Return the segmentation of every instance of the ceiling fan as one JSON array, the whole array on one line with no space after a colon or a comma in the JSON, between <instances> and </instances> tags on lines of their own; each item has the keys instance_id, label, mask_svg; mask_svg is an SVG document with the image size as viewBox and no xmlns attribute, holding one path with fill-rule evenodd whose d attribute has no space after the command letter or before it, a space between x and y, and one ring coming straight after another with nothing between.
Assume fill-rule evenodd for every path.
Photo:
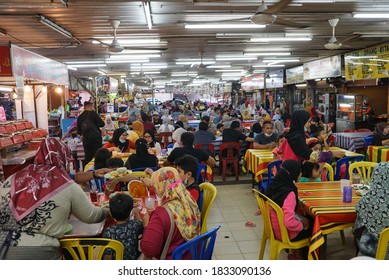
<instances>
[{"instance_id":1,"label":"ceiling fan","mask_svg":"<svg viewBox=\"0 0 389 280\"><path fill-rule=\"evenodd\" d=\"M204 53L202 52L200 52L200 64L196 64L191 66L192 67L197 67L198 69L198 77L204 75L206 70L207 69L205 64L203 62L203 57Z\"/></svg>"},{"instance_id":2,"label":"ceiling fan","mask_svg":"<svg viewBox=\"0 0 389 280\"><path fill-rule=\"evenodd\" d=\"M116 37L116 33L118 28L120 24L120 20L111 20L111 25L114 31L114 37L111 43L109 44L106 43L98 39L92 39L99 42L103 45L107 46L109 51L113 53L119 53L123 51L124 50L150 50L161 51L165 51L168 49L165 47L154 47L156 48L150 47L122 47Z\"/></svg>"},{"instance_id":3,"label":"ceiling fan","mask_svg":"<svg viewBox=\"0 0 389 280\"><path fill-rule=\"evenodd\" d=\"M335 36L335 29L339 21L339 19L337 18L333 19L329 19L328 21L332 28L332 35L328 42L324 46L325 48L330 50L334 50L338 49L342 47L342 43L337 40Z\"/></svg>"}]
</instances>

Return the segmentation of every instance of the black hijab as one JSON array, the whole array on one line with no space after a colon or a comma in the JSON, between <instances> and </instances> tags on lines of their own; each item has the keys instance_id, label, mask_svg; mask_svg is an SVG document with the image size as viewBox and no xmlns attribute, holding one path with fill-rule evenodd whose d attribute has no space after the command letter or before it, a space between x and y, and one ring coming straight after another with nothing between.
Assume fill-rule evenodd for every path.
<instances>
[{"instance_id":1,"label":"black hijab","mask_svg":"<svg viewBox=\"0 0 389 280\"><path fill-rule=\"evenodd\" d=\"M119 128L114 131L113 136L110 142L112 143L122 151L126 151L129 145L129 140L127 140L123 143L119 142L121 141L119 140L121 135L127 131L123 128Z\"/></svg>"},{"instance_id":2,"label":"black hijab","mask_svg":"<svg viewBox=\"0 0 389 280\"><path fill-rule=\"evenodd\" d=\"M280 169L266 190L266 195L279 205L281 207L282 207L285 199L290 192L294 192L296 197L296 208L298 204L298 198L297 187L294 185L300 175L301 169L300 163L294 160L287 160L282 163L282 165Z\"/></svg>"},{"instance_id":3,"label":"black hijab","mask_svg":"<svg viewBox=\"0 0 389 280\"><path fill-rule=\"evenodd\" d=\"M285 137L287 140L289 145L296 156L305 160L309 160L312 150L307 146L304 128L305 125L310 118L309 112L302 110L297 110L292 114L291 121L290 129L288 133L287 133Z\"/></svg>"}]
</instances>

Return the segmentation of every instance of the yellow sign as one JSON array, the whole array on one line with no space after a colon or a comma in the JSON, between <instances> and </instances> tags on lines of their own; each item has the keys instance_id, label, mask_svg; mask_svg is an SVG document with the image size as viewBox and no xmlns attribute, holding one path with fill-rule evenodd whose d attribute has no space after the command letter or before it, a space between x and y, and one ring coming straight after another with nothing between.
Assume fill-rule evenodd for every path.
<instances>
[{"instance_id":1,"label":"yellow sign","mask_svg":"<svg viewBox=\"0 0 389 280\"><path fill-rule=\"evenodd\" d=\"M374 47L356 51L349 53L345 54L345 68L346 80L353 81L358 80L362 80L382 78L389 78L389 44L385 44L379 45Z\"/></svg>"}]
</instances>

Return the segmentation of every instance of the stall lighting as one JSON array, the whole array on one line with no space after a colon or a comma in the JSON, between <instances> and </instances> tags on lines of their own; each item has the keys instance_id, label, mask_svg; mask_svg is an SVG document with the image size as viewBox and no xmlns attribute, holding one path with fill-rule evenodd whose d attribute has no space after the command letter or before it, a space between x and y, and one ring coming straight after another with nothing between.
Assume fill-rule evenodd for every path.
<instances>
[{"instance_id":1,"label":"stall lighting","mask_svg":"<svg viewBox=\"0 0 389 280\"><path fill-rule=\"evenodd\" d=\"M267 25L247 24L186 24L184 25L185 29L256 29L265 28L266 26Z\"/></svg>"},{"instance_id":2,"label":"stall lighting","mask_svg":"<svg viewBox=\"0 0 389 280\"><path fill-rule=\"evenodd\" d=\"M389 13L356 13L352 15L354 16L352 17L357 18L365 18L382 19L389 18Z\"/></svg>"},{"instance_id":3,"label":"stall lighting","mask_svg":"<svg viewBox=\"0 0 389 280\"><path fill-rule=\"evenodd\" d=\"M295 86L298 88L305 88L306 86L306 84L296 84Z\"/></svg>"},{"instance_id":4,"label":"stall lighting","mask_svg":"<svg viewBox=\"0 0 389 280\"><path fill-rule=\"evenodd\" d=\"M63 91L62 87L58 86L55 88L55 92L58 94L64 93L63 92Z\"/></svg>"},{"instance_id":5,"label":"stall lighting","mask_svg":"<svg viewBox=\"0 0 389 280\"><path fill-rule=\"evenodd\" d=\"M73 35L68 31L48 18L42 15L38 14L37 17L40 22L45 25L51 28L61 34L68 38L73 38Z\"/></svg>"},{"instance_id":6,"label":"stall lighting","mask_svg":"<svg viewBox=\"0 0 389 280\"><path fill-rule=\"evenodd\" d=\"M143 6L147 23L149 29L152 29L152 24L151 13L150 2L143 2Z\"/></svg>"},{"instance_id":7,"label":"stall lighting","mask_svg":"<svg viewBox=\"0 0 389 280\"><path fill-rule=\"evenodd\" d=\"M351 108L351 104L341 103L339 103L339 106L342 107Z\"/></svg>"},{"instance_id":8,"label":"stall lighting","mask_svg":"<svg viewBox=\"0 0 389 280\"><path fill-rule=\"evenodd\" d=\"M31 91L31 87L29 85L25 85L24 88L24 92L26 93L30 93Z\"/></svg>"},{"instance_id":9,"label":"stall lighting","mask_svg":"<svg viewBox=\"0 0 389 280\"><path fill-rule=\"evenodd\" d=\"M15 91L13 94L13 98L16 99L17 97L17 93Z\"/></svg>"},{"instance_id":10,"label":"stall lighting","mask_svg":"<svg viewBox=\"0 0 389 280\"><path fill-rule=\"evenodd\" d=\"M7 87L0 87L0 91L11 92L13 91L13 88Z\"/></svg>"}]
</instances>

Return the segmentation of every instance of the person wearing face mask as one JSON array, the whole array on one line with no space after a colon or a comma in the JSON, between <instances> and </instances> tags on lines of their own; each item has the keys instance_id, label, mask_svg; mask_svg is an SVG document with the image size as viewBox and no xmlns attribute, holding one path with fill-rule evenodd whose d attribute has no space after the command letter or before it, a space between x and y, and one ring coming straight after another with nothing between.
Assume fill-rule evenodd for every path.
<instances>
[{"instance_id":1,"label":"person wearing face mask","mask_svg":"<svg viewBox=\"0 0 389 280\"><path fill-rule=\"evenodd\" d=\"M111 152L114 151L124 153L128 153L130 149L129 141L127 138L128 134L126 130L123 128L119 128L114 131L113 136L111 140L106 142L103 147L111 151Z\"/></svg>"},{"instance_id":2,"label":"person wearing face mask","mask_svg":"<svg viewBox=\"0 0 389 280\"><path fill-rule=\"evenodd\" d=\"M277 140L279 136L275 133L273 133L273 124L269 121L265 121L263 124L263 131L254 138L254 143L253 145L254 149L273 149L276 145Z\"/></svg>"},{"instance_id":3,"label":"person wearing face mask","mask_svg":"<svg viewBox=\"0 0 389 280\"><path fill-rule=\"evenodd\" d=\"M143 138L140 138L135 141L136 147L136 153L130 155L125 164L125 166L129 169L139 168L146 167L157 167L158 165L158 158L153 154L149 153L147 141Z\"/></svg>"},{"instance_id":4,"label":"person wearing face mask","mask_svg":"<svg viewBox=\"0 0 389 280\"><path fill-rule=\"evenodd\" d=\"M345 152L340 150L340 151L337 150L325 152L321 151L314 151L307 145L312 139L307 139L305 134L308 129L306 128L310 126L310 121L311 117L308 111L302 110L296 110L292 115L290 128L289 132L285 135L285 140L280 147L280 152L282 152L284 161L290 159L299 161L302 160L308 160L312 162L327 162L333 158L331 157L342 158L345 156Z\"/></svg>"},{"instance_id":5,"label":"person wearing face mask","mask_svg":"<svg viewBox=\"0 0 389 280\"><path fill-rule=\"evenodd\" d=\"M163 167L152 174L151 179L143 177L142 182L147 186L152 186L155 190L156 195L160 198L160 206L157 206L150 216L150 219L143 233L143 236L140 242L140 247L142 252L147 258L164 259L172 259L172 252L180 245L192 239L200 234L200 227L201 215L197 204L184 186L176 169L171 167ZM167 240L170 230L172 220L174 224L171 241L168 245L168 249L166 255L161 257L161 253ZM184 254L183 258L190 258L189 254Z\"/></svg>"},{"instance_id":6,"label":"person wearing face mask","mask_svg":"<svg viewBox=\"0 0 389 280\"><path fill-rule=\"evenodd\" d=\"M382 146L384 146L389 145L389 124L385 123L386 122L381 122L376 125L376 128L374 132L373 143L373 145Z\"/></svg>"},{"instance_id":7,"label":"person wearing face mask","mask_svg":"<svg viewBox=\"0 0 389 280\"><path fill-rule=\"evenodd\" d=\"M175 163L177 167L177 170L183 183L196 202L199 203L200 191L200 189L195 177L198 171L198 160L194 157L190 155L185 155L175 160Z\"/></svg>"}]
</instances>

